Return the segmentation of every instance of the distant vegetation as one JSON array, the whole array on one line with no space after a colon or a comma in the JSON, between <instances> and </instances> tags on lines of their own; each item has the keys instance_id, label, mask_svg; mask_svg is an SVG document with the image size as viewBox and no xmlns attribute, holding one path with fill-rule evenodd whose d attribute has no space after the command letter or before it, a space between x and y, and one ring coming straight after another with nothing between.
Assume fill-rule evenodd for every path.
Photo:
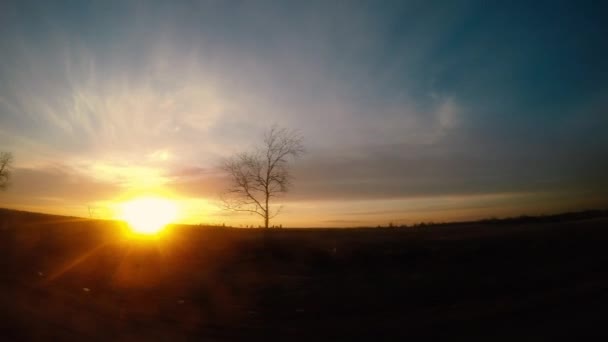
<instances>
[{"instance_id":1,"label":"distant vegetation","mask_svg":"<svg viewBox=\"0 0 608 342\"><path fill-rule=\"evenodd\" d=\"M532 216L530 215L522 215L513 217L499 218L488 218L479 220L467 221L443 222L435 222L431 221L427 222L420 222L410 225L404 224L400 225L396 225L391 222L386 226L378 225L377 228L415 228L441 226L452 226L478 224L491 225L514 224L537 223L548 223L572 221L583 219L590 219L604 217L608 217L608 210L584 210L586 211L569 212L556 214Z\"/></svg>"},{"instance_id":2,"label":"distant vegetation","mask_svg":"<svg viewBox=\"0 0 608 342\"><path fill-rule=\"evenodd\" d=\"M10 178L13 160L13 155L8 152L0 152L0 190L6 189L9 183L9 178Z\"/></svg>"}]
</instances>

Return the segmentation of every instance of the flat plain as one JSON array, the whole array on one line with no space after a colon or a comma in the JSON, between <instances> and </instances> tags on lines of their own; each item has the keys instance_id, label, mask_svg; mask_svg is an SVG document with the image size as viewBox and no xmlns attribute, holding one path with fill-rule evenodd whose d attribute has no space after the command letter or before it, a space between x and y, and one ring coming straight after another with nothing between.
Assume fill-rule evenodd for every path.
<instances>
[{"instance_id":1,"label":"flat plain","mask_svg":"<svg viewBox=\"0 0 608 342\"><path fill-rule=\"evenodd\" d=\"M608 313L608 214L601 211L545 217L394 228L325 229L241 229L186 226L170 226L160 236L147 238L131 236L123 223L0 210L0 332L4 340L176 341L185 340L224 341L242 340L255 341L282 340L297 341L388 340L454 338L458 337L479 340L551 340L565 337L608 336L604 323Z\"/></svg>"}]
</instances>

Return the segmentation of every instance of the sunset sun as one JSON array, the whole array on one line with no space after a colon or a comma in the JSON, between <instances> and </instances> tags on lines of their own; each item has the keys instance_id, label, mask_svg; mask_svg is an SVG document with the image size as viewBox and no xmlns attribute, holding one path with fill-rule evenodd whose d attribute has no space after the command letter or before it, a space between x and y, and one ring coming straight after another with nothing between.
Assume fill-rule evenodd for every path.
<instances>
[{"instance_id":1,"label":"sunset sun","mask_svg":"<svg viewBox=\"0 0 608 342\"><path fill-rule=\"evenodd\" d=\"M177 218L178 212L177 205L170 200L159 198L139 198L120 204L120 218L128 223L131 228L135 233L149 235L156 234L168 224L172 222Z\"/></svg>"}]
</instances>

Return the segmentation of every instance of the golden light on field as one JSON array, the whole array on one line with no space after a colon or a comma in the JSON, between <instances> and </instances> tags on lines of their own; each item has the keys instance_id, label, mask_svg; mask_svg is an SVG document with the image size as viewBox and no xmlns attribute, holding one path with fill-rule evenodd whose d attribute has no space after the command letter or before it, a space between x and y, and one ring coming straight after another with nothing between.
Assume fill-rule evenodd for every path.
<instances>
[{"instance_id":1,"label":"golden light on field","mask_svg":"<svg viewBox=\"0 0 608 342\"><path fill-rule=\"evenodd\" d=\"M128 223L131 228L135 233L149 235L156 234L168 224L176 220L178 213L178 209L176 204L169 200L161 198L146 197L131 200L120 205L120 218Z\"/></svg>"}]
</instances>

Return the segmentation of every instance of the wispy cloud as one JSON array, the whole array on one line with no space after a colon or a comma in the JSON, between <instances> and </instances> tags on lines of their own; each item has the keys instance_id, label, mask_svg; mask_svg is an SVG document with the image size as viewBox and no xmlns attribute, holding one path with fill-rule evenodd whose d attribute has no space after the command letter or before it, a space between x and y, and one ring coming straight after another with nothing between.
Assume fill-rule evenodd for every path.
<instances>
[{"instance_id":1,"label":"wispy cloud","mask_svg":"<svg viewBox=\"0 0 608 342\"><path fill-rule=\"evenodd\" d=\"M271 122L300 129L310 152L294 169L298 180L289 201L301 203L308 201L377 201L426 197L558 192L565 188L605 195L608 188L601 175L608 167L601 159L608 150L608 141L600 128L605 125L605 77L608 64L592 56L604 56L593 8L573 9L569 31L560 30L563 40L554 35L562 3L546 18L521 18L520 28L504 22L505 13L520 14L516 4L484 7L469 1L440 6L433 3L314 3L285 5L273 3L194 3L143 5L137 2L77 4L68 8L46 4L27 6L17 2L2 5L0 81L0 148L13 151L19 166L12 195L2 196L3 203L26 203L28 198L51 198L64 203L113 199L129 187L163 186L189 198L212 198L220 190L223 178L214 171L223 157L250 147ZM78 189L91 189L85 199ZM63 180L46 187L52 178ZM583 19L591 26L575 25Z\"/></svg>"}]
</instances>

